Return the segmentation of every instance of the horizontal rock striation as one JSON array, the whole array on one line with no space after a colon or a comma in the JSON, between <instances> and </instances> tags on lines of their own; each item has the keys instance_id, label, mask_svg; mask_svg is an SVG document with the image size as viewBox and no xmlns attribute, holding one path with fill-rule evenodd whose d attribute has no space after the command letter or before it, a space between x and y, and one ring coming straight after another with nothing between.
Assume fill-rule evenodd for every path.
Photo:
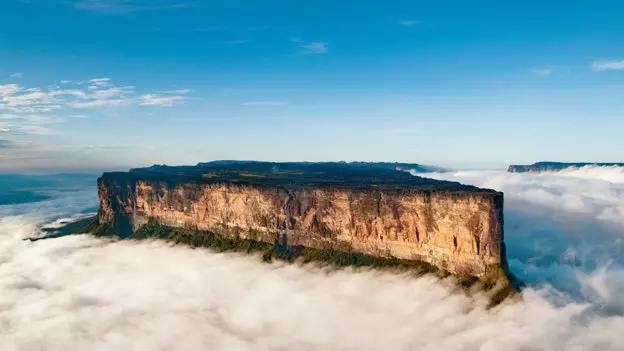
<instances>
[{"instance_id":1,"label":"horizontal rock striation","mask_svg":"<svg viewBox=\"0 0 624 351\"><path fill-rule=\"evenodd\" d=\"M374 256L427 262L453 274L473 276L486 280L497 280L506 269L503 227L503 193L454 183L411 176L406 172L337 163L306 164L296 163L255 163L247 164L176 167L158 166L126 172L105 173L97 182L100 202L99 222L114 227L119 235L127 236L153 220L165 226L210 231L221 235L270 243L366 254Z\"/></svg>"},{"instance_id":2,"label":"horizontal rock striation","mask_svg":"<svg viewBox=\"0 0 624 351\"><path fill-rule=\"evenodd\" d=\"M579 168L588 166L609 167L619 166L620 167L624 167L624 163L598 163L582 162L576 163L554 162L537 162L531 165L510 165L508 168L508 172L515 173L529 173L552 172L556 172L570 168Z\"/></svg>"}]
</instances>

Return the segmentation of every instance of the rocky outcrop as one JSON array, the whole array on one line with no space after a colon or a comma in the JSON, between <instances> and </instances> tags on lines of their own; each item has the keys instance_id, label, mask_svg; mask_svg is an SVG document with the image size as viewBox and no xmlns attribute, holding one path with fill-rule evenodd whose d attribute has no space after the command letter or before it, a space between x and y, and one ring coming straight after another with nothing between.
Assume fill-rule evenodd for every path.
<instances>
[{"instance_id":1,"label":"rocky outcrop","mask_svg":"<svg viewBox=\"0 0 624 351\"><path fill-rule=\"evenodd\" d=\"M232 165L201 167L160 167L121 173L106 173L97 181L100 203L99 222L111 224L121 236L127 236L152 220L166 226L211 231L222 235L265 242L360 253L380 257L389 257L427 262L451 273L495 280L506 268L503 226L503 194L490 190L412 176L404 172L338 164L286 164L256 163L250 166Z\"/></svg>"},{"instance_id":2,"label":"rocky outcrop","mask_svg":"<svg viewBox=\"0 0 624 351\"><path fill-rule=\"evenodd\" d=\"M615 166L624 167L624 163L597 163L583 162L575 163L553 162L537 162L531 165L510 165L508 168L508 172L515 173L523 173L528 172L532 173L549 172L556 172L570 168L579 168L588 166L607 167L611 167Z\"/></svg>"}]
</instances>

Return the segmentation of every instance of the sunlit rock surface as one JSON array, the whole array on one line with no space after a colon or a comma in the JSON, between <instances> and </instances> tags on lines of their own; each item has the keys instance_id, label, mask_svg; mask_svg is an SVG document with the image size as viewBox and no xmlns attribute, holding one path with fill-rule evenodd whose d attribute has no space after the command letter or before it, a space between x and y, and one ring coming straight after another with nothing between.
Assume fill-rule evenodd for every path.
<instances>
[{"instance_id":1,"label":"sunlit rock surface","mask_svg":"<svg viewBox=\"0 0 624 351\"><path fill-rule=\"evenodd\" d=\"M349 252L358 252L379 257L388 257L427 262L451 273L495 280L506 268L503 228L503 193L455 183L412 176L405 172L346 163L255 163L209 164L184 167L156 166L124 172L105 173L97 182L100 202L99 223L110 223L122 237L129 235L152 219L167 226L211 231L222 235L259 241Z\"/></svg>"}]
</instances>

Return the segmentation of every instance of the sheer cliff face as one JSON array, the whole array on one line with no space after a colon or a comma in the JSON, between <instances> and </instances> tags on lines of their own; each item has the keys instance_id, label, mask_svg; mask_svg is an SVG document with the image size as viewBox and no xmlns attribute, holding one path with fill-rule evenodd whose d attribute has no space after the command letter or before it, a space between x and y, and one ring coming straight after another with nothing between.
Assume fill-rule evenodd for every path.
<instances>
[{"instance_id":1,"label":"sheer cliff face","mask_svg":"<svg viewBox=\"0 0 624 351\"><path fill-rule=\"evenodd\" d=\"M238 185L231 183L199 184L195 183L170 184L156 181L143 181L121 184L112 179L100 179L98 183L100 203L99 219L101 223L123 220L135 230L152 218L165 225L209 230L221 234L253 239L272 243L277 240L292 245L360 252L378 256L426 261L452 273L484 277L490 269L504 265L502 194L494 192L430 190L367 190L336 188L278 188Z\"/></svg>"}]
</instances>

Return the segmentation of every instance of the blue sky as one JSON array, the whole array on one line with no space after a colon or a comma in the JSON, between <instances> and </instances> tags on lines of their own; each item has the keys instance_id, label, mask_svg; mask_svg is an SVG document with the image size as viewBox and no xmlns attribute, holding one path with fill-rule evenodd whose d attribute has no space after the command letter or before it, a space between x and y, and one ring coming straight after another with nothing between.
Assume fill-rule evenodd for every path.
<instances>
[{"instance_id":1,"label":"blue sky","mask_svg":"<svg viewBox=\"0 0 624 351\"><path fill-rule=\"evenodd\" d=\"M527 163L539 160L578 161L623 161L624 139L624 4L618 1L324 1L74 0L3 0L0 6L0 171L51 169L58 170L122 168L154 164L188 164L215 159L310 160L373 160L415 162L461 168L499 168L511 163Z\"/></svg>"}]
</instances>

